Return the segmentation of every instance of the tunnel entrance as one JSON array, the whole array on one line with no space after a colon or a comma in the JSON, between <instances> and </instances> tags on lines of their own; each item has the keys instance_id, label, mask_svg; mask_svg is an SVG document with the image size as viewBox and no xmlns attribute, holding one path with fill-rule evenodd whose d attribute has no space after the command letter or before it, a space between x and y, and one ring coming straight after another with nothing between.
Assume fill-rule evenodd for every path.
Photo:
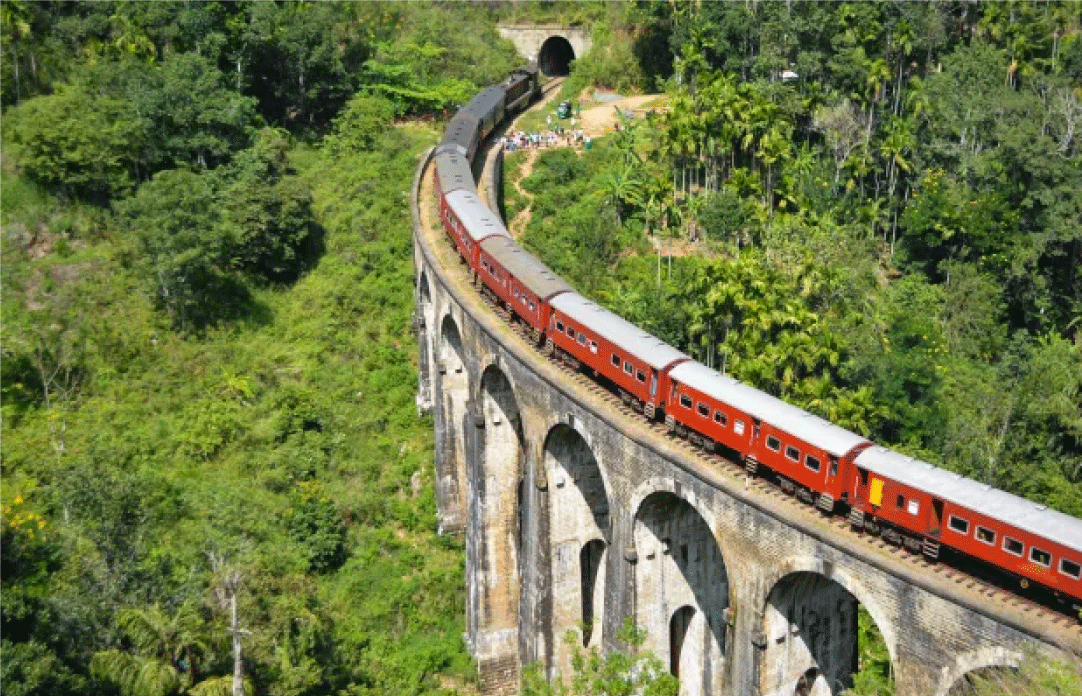
<instances>
[{"instance_id":1,"label":"tunnel entrance","mask_svg":"<svg viewBox=\"0 0 1082 696\"><path fill-rule=\"evenodd\" d=\"M547 76L567 76L570 72L570 64L576 58L573 47L565 37L554 36L545 40L541 47L538 57L538 64L542 72Z\"/></svg>"}]
</instances>

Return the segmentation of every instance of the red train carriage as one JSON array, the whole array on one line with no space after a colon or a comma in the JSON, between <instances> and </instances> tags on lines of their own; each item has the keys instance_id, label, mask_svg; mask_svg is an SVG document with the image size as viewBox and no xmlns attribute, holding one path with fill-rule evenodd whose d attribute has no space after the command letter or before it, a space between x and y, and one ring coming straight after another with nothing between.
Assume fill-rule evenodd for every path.
<instances>
[{"instance_id":1,"label":"red train carriage","mask_svg":"<svg viewBox=\"0 0 1082 696\"><path fill-rule=\"evenodd\" d=\"M690 359L686 355L620 317L575 293L565 293L555 296L551 301L553 312L549 327L549 336L555 348L576 361L591 368L616 386L626 402L643 411L650 418L665 408L665 399L669 393L667 372L673 365Z\"/></svg>"},{"instance_id":2,"label":"red train carriage","mask_svg":"<svg viewBox=\"0 0 1082 696\"><path fill-rule=\"evenodd\" d=\"M462 189L477 193L476 186L469 160L460 152L456 146L440 146L436 151L433 157L433 162L435 167L434 178L437 200L450 191Z\"/></svg>"},{"instance_id":3,"label":"red train carriage","mask_svg":"<svg viewBox=\"0 0 1082 696\"><path fill-rule=\"evenodd\" d=\"M846 499L855 456L872 444L869 440L693 361L679 364L671 370L672 394L666 420L670 428L691 430L691 437L709 449L717 442L743 455L750 471L755 472L760 464L778 474L783 488L789 492L796 492L809 502L813 501L826 512L832 512L836 501Z\"/></svg>"},{"instance_id":4,"label":"red train carriage","mask_svg":"<svg viewBox=\"0 0 1082 696\"><path fill-rule=\"evenodd\" d=\"M861 453L856 459L857 475L853 482L853 505L849 516L853 526L884 535L936 559L942 544L1003 569L1019 577L1024 585L1034 582L1082 604L1082 521L1024 499L882 447L876 446Z\"/></svg>"},{"instance_id":5,"label":"red train carriage","mask_svg":"<svg viewBox=\"0 0 1082 696\"><path fill-rule=\"evenodd\" d=\"M508 237L493 236L481 241L478 272L485 285L513 312L530 326L533 339L539 343L549 324L551 315L550 299L557 295L574 290L565 281Z\"/></svg>"},{"instance_id":6,"label":"red train carriage","mask_svg":"<svg viewBox=\"0 0 1082 696\"><path fill-rule=\"evenodd\" d=\"M439 213L444 226L462 257L476 273L478 266L480 248L478 243L494 234L505 237L510 236L499 217L484 205L477 194L463 189L446 192L441 196Z\"/></svg>"}]
</instances>

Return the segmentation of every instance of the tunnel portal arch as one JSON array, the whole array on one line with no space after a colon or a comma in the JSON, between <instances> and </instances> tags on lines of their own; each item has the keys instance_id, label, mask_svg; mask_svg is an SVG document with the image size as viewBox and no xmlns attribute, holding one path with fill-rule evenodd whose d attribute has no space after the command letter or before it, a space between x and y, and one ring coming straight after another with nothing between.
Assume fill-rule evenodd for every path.
<instances>
[{"instance_id":1,"label":"tunnel portal arch","mask_svg":"<svg viewBox=\"0 0 1082 696\"><path fill-rule=\"evenodd\" d=\"M570 74L571 64L576 58L575 50L568 39L562 36L552 36L544 41L538 53L537 62L540 69L546 76L565 76Z\"/></svg>"}]
</instances>

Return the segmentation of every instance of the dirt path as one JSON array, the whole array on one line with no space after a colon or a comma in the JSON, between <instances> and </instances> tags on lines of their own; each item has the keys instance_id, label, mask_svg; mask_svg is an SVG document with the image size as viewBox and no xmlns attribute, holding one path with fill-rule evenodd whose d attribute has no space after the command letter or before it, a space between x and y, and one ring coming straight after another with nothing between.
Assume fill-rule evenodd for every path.
<instances>
[{"instance_id":1,"label":"dirt path","mask_svg":"<svg viewBox=\"0 0 1082 696\"><path fill-rule=\"evenodd\" d=\"M508 223L508 229L513 239L518 240L524 233L531 218L532 207L529 203L532 198L532 194L526 191L521 185L522 180L530 176L538 156L538 150L530 150L525 153L525 160L522 165L517 176L510 182L519 195L527 201L527 205L515 215L513 219Z\"/></svg>"},{"instance_id":2,"label":"dirt path","mask_svg":"<svg viewBox=\"0 0 1082 696\"><path fill-rule=\"evenodd\" d=\"M620 100L597 105L584 109L581 113L581 127L588 136L595 137L602 136L616 129L619 122L619 111L634 113L637 118L658 107L653 106L664 100L664 95L652 94L624 98ZM579 101L586 104L590 101L582 94Z\"/></svg>"},{"instance_id":3,"label":"dirt path","mask_svg":"<svg viewBox=\"0 0 1082 696\"><path fill-rule=\"evenodd\" d=\"M608 134L618 127L620 112L631 112L638 116L643 115L665 95L650 94L631 97L587 107L581 111L576 128L581 129L586 136L593 138ZM518 240L524 233L530 221L532 210L530 203L533 195L521 188L521 181L531 175L540 150L529 148L506 153L504 158L524 158L516 176L510 183L521 197L526 201L526 205L507 224L508 229L514 239ZM518 122L525 113L547 109L559 92L559 83L550 82L541 100L510 123L508 131L518 130ZM580 104L593 104L584 91L578 100ZM583 152L581 145L568 146L561 140L557 147L575 147L581 157Z\"/></svg>"}]
</instances>

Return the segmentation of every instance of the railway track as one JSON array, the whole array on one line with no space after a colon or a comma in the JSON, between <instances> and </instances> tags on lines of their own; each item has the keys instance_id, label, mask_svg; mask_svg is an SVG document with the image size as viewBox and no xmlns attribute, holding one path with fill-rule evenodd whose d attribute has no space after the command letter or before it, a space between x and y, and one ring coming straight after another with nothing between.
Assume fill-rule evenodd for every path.
<instances>
[{"instance_id":1,"label":"railway track","mask_svg":"<svg viewBox=\"0 0 1082 696\"><path fill-rule=\"evenodd\" d=\"M664 423L649 420L625 402L619 395L592 379L582 370L572 366L555 355L543 355L521 322L486 293L479 293L481 300L532 354L545 360L592 399L634 421L642 428L661 438L687 456L706 464L714 471L742 484L744 488L793 514L813 516L837 533L856 541L870 553L890 558L922 573L934 575L939 581L980 597L980 603L992 603L1012 609L1028 620L1050 624L1082 641L1082 622L1068 608L1057 605L1054 599L1019 594L988 578L989 572L929 561L920 552L912 552L879 536L854 530L843 514L826 515L796 497L765 476L749 474L742 463L715 452L709 452L670 431ZM421 222L430 233L438 223L430 175L423 174ZM463 266L459 254L440 227L436 232L440 256L445 268ZM957 559L959 554L947 554Z\"/></svg>"}]
</instances>

